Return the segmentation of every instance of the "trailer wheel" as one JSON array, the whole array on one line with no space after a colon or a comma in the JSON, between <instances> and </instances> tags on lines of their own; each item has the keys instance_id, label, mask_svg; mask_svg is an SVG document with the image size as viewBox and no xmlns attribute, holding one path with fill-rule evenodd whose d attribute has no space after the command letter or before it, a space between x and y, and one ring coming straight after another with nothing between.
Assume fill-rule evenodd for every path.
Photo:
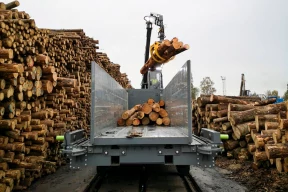
<instances>
[{"instance_id":1,"label":"trailer wheel","mask_svg":"<svg viewBox=\"0 0 288 192\"><path fill-rule=\"evenodd\" d=\"M179 174L185 176L185 175L189 175L190 173L189 174L190 169L190 165L176 165L176 168Z\"/></svg>"}]
</instances>

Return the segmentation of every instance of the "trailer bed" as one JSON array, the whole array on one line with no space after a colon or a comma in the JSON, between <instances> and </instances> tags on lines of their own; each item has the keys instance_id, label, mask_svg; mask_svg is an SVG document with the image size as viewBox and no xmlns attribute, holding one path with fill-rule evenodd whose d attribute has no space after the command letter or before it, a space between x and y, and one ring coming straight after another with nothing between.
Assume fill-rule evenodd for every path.
<instances>
[{"instance_id":1,"label":"trailer bed","mask_svg":"<svg viewBox=\"0 0 288 192\"><path fill-rule=\"evenodd\" d=\"M124 127L117 127L108 129L99 136L95 138L125 138L129 135L131 131L135 132L140 133L142 134L141 138L152 138L171 137L188 137L187 129L183 128L175 127L171 127L151 126L131 127L126 127L122 126Z\"/></svg>"},{"instance_id":2,"label":"trailer bed","mask_svg":"<svg viewBox=\"0 0 288 192\"><path fill-rule=\"evenodd\" d=\"M131 127L122 127L115 127L107 128L100 133L95 136L92 142L95 145L131 145L152 144L189 144L189 138L187 128L177 127L149 126ZM129 137L130 132L139 133L142 135L139 137Z\"/></svg>"}]
</instances>

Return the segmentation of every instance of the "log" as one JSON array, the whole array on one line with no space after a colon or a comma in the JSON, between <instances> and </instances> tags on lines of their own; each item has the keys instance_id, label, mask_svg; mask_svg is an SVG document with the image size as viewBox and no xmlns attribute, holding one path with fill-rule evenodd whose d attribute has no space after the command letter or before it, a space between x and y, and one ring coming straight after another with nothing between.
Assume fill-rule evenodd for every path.
<instances>
[{"instance_id":1,"label":"log","mask_svg":"<svg viewBox=\"0 0 288 192\"><path fill-rule=\"evenodd\" d=\"M18 7L20 5L19 1L15 0L17 1L13 1L9 3L5 4L6 8L6 10L8 10Z\"/></svg>"},{"instance_id":2,"label":"log","mask_svg":"<svg viewBox=\"0 0 288 192\"><path fill-rule=\"evenodd\" d=\"M21 64L0 64L0 72L11 73L23 73L24 71L23 65Z\"/></svg>"},{"instance_id":3,"label":"log","mask_svg":"<svg viewBox=\"0 0 288 192\"><path fill-rule=\"evenodd\" d=\"M219 117L221 118L217 118L213 119L213 122L216 123L223 122L227 122L228 121L228 117ZM230 122L229 123L230 125ZM227 130L227 129L226 128L226 130Z\"/></svg>"},{"instance_id":4,"label":"log","mask_svg":"<svg viewBox=\"0 0 288 192\"><path fill-rule=\"evenodd\" d=\"M161 99L160 98L159 105L160 107L164 107L165 105L165 101Z\"/></svg>"},{"instance_id":5,"label":"log","mask_svg":"<svg viewBox=\"0 0 288 192\"><path fill-rule=\"evenodd\" d=\"M152 106L153 111L158 112L160 111L160 105L158 103L154 103Z\"/></svg>"},{"instance_id":6,"label":"log","mask_svg":"<svg viewBox=\"0 0 288 192\"><path fill-rule=\"evenodd\" d=\"M210 97L210 102L225 103L241 104L245 105L250 104L250 102L239 99L234 99L223 96L217 95L213 95L213 93Z\"/></svg>"},{"instance_id":7,"label":"log","mask_svg":"<svg viewBox=\"0 0 288 192\"><path fill-rule=\"evenodd\" d=\"M279 123L277 122L273 122L265 121L265 130L276 129L279 127Z\"/></svg>"},{"instance_id":8,"label":"log","mask_svg":"<svg viewBox=\"0 0 288 192\"><path fill-rule=\"evenodd\" d=\"M288 143L281 143L277 144L266 144L265 147L265 151L268 158L268 159L283 158L284 158L288 157Z\"/></svg>"},{"instance_id":9,"label":"log","mask_svg":"<svg viewBox=\"0 0 288 192\"><path fill-rule=\"evenodd\" d=\"M238 147L239 146L239 142L234 140L228 140L223 142L225 149L230 150L232 150Z\"/></svg>"},{"instance_id":10,"label":"log","mask_svg":"<svg viewBox=\"0 0 288 192\"><path fill-rule=\"evenodd\" d=\"M275 98L271 98L269 99L255 102L254 106L260 106L264 105L271 104L275 103L277 99Z\"/></svg>"},{"instance_id":11,"label":"log","mask_svg":"<svg viewBox=\"0 0 288 192\"><path fill-rule=\"evenodd\" d=\"M144 117L141 121L142 125L148 125L150 123L150 119L148 117Z\"/></svg>"},{"instance_id":12,"label":"log","mask_svg":"<svg viewBox=\"0 0 288 192\"><path fill-rule=\"evenodd\" d=\"M162 108L160 108L159 115L163 118L168 116L168 114L166 110Z\"/></svg>"},{"instance_id":13,"label":"log","mask_svg":"<svg viewBox=\"0 0 288 192\"><path fill-rule=\"evenodd\" d=\"M288 130L288 119L280 119L279 128L281 129Z\"/></svg>"},{"instance_id":14,"label":"log","mask_svg":"<svg viewBox=\"0 0 288 192\"><path fill-rule=\"evenodd\" d=\"M271 158L268 158L265 152L266 151L255 151L253 155L253 159L255 163L258 162L265 161Z\"/></svg>"},{"instance_id":15,"label":"log","mask_svg":"<svg viewBox=\"0 0 288 192\"><path fill-rule=\"evenodd\" d=\"M228 107L228 111L242 111L249 110L255 108L253 105L237 104L229 103Z\"/></svg>"},{"instance_id":16,"label":"log","mask_svg":"<svg viewBox=\"0 0 288 192\"><path fill-rule=\"evenodd\" d=\"M170 124L171 120L170 119L167 115L166 117L163 117L162 122L165 126L171 125Z\"/></svg>"},{"instance_id":17,"label":"log","mask_svg":"<svg viewBox=\"0 0 288 192\"><path fill-rule=\"evenodd\" d=\"M135 113L131 115L126 121L126 126L129 126L133 124L133 120L136 118L137 118L138 113Z\"/></svg>"},{"instance_id":18,"label":"log","mask_svg":"<svg viewBox=\"0 0 288 192\"><path fill-rule=\"evenodd\" d=\"M77 83L77 80L75 79L68 78L58 77L57 80L57 86L60 87L74 87L72 88L76 87Z\"/></svg>"},{"instance_id":19,"label":"log","mask_svg":"<svg viewBox=\"0 0 288 192\"><path fill-rule=\"evenodd\" d=\"M150 114L152 110L152 106L147 103L144 103L142 106L142 112L143 112L148 115L149 114Z\"/></svg>"},{"instance_id":20,"label":"log","mask_svg":"<svg viewBox=\"0 0 288 192\"><path fill-rule=\"evenodd\" d=\"M281 111L283 110L287 110L285 105L284 103L281 103L277 104L271 104L266 106L262 106L252 109L244 111L236 112L230 112L230 115L229 120L231 123L233 125L244 122L248 121L255 120L255 115L262 115L273 114L277 114Z\"/></svg>"},{"instance_id":21,"label":"log","mask_svg":"<svg viewBox=\"0 0 288 192\"><path fill-rule=\"evenodd\" d=\"M156 121L158 119L159 115L159 113L153 111L149 113L149 119L152 121Z\"/></svg>"},{"instance_id":22,"label":"log","mask_svg":"<svg viewBox=\"0 0 288 192\"><path fill-rule=\"evenodd\" d=\"M162 125L163 121L162 118L157 118L156 123L158 125Z\"/></svg>"},{"instance_id":23,"label":"log","mask_svg":"<svg viewBox=\"0 0 288 192\"><path fill-rule=\"evenodd\" d=\"M234 133L237 139L239 139L249 133L249 125L254 124L256 123L253 121L249 121L251 122L247 122L240 124L238 124L234 127L236 128L233 128Z\"/></svg>"},{"instance_id":24,"label":"log","mask_svg":"<svg viewBox=\"0 0 288 192\"><path fill-rule=\"evenodd\" d=\"M0 58L5 59L12 59L14 55L13 54L13 50L11 49L6 49L0 48Z\"/></svg>"},{"instance_id":25,"label":"log","mask_svg":"<svg viewBox=\"0 0 288 192\"><path fill-rule=\"evenodd\" d=\"M137 118L139 119L143 119L145 117L145 113L141 111L138 111L137 114Z\"/></svg>"},{"instance_id":26,"label":"log","mask_svg":"<svg viewBox=\"0 0 288 192\"><path fill-rule=\"evenodd\" d=\"M123 112L121 117L125 120L129 118L136 110L136 108L134 107L130 109L124 112Z\"/></svg>"},{"instance_id":27,"label":"log","mask_svg":"<svg viewBox=\"0 0 288 192\"><path fill-rule=\"evenodd\" d=\"M217 117L221 118L222 117L226 117L228 112L228 110L227 109L223 109L225 110L217 111Z\"/></svg>"}]
</instances>

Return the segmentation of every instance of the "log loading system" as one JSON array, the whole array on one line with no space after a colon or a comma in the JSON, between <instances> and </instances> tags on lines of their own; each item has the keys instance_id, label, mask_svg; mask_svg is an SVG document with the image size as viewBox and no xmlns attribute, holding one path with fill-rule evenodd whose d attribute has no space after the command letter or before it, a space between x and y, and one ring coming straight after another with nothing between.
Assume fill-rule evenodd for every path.
<instances>
[{"instance_id":1,"label":"log loading system","mask_svg":"<svg viewBox=\"0 0 288 192\"><path fill-rule=\"evenodd\" d=\"M221 143L220 133L203 127L199 136L193 135L192 130L191 81L191 63L189 59L181 68L165 88L162 88L162 72L151 68L143 74L142 89L124 89L105 71L96 63L92 62L91 112L90 135L87 139L84 136L84 130L79 130L65 133L63 140L63 152L70 160L70 168L75 169L79 169L86 166L97 166L97 171L105 170L107 167L125 164L156 164L175 165L180 173L188 174L190 169L190 165L196 165L204 167L215 167L214 157L221 151L220 147ZM125 111L140 103L146 102L150 98L157 102L161 99L165 101L165 107L171 119L171 126L144 125L146 126L117 126L117 119ZM158 14L151 14L150 17L154 17L156 25L160 26L159 36L162 41L164 38L163 17ZM145 62L148 60L152 21L146 19L147 29L147 38L146 45ZM160 85L155 87L148 86L153 73L160 74ZM141 137L127 137L131 131L141 133Z\"/></svg>"}]
</instances>

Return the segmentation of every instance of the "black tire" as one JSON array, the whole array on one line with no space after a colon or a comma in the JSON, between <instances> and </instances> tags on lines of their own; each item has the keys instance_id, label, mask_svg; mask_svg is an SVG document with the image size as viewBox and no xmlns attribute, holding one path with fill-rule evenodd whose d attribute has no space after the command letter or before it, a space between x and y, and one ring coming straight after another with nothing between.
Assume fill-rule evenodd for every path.
<instances>
[{"instance_id":1,"label":"black tire","mask_svg":"<svg viewBox=\"0 0 288 192\"><path fill-rule=\"evenodd\" d=\"M179 174L185 176L185 175L189 175L190 173L189 174L190 170L190 165L176 165L176 168Z\"/></svg>"}]
</instances>

